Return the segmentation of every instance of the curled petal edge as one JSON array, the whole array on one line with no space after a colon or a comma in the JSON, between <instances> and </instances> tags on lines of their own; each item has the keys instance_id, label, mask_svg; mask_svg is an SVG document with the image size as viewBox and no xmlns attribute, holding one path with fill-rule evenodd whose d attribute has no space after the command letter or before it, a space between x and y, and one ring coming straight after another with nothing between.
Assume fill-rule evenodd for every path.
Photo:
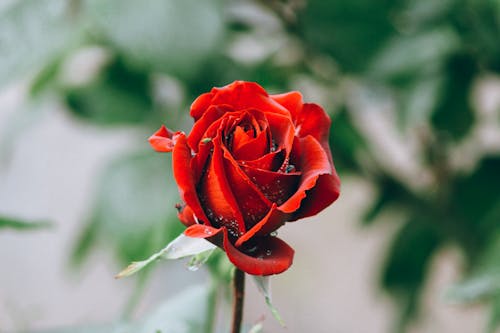
<instances>
[{"instance_id":1,"label":"curled petal edge","mask_svg":"<svg viewBox=\"0 0 500 333\"><path fill-rule=\"evenodd\" d=\"M148 140L153 149L158 152L170 152L174 149L177 139L183 132L173 132L167 128L163 124L159 130L155 132L152 136L150 136Z\"/></svg>"},{"instance_id":2,"label":"curled petal edge","mask_svg":"<svg viewBox=\"0 0 500 333\"><path fill-rule=\"evenodd\" d=\"M263 245L265 248L259 250L266 255L257 257L253 257L242 252L232 245L229 239L227 229L224 227L218 229L209 226L197 224L189 227L185 230L184 234L189 237L198 238L204 238L224 249L229 259L236 267L249 274L263 276L282 273L291 266L293 261L294 251L287 243L276 237L267 236Z\"/></svg>"}]
</instances>

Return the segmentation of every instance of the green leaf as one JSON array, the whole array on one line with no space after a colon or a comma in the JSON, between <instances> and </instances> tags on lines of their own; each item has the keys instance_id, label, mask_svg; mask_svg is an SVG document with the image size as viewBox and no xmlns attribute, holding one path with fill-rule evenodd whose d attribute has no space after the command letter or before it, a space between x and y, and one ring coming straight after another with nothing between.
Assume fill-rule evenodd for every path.
<instances>
[{"instance_id":1,"label":"green leaf","mask_svg":"<svg viewBox=\"0 0 500 333\"><path fill-rule=\"evenodd\" d=\"M490 316L487 329L486 332L489 333L495 333L500 326L500 295L497 295L497 296L492 303Z\"/></svg>"},{"instance_id":2,"label":"green leaf","mask_svg":"<svg viewBox=\"0 0 500 333\"><path fill-rule=\"evenodd\" d=\"M209 296L209 288L204 285L193 286L186 290L171 298L166 302L161 305L154 311L140 324L140 328L134 333L151 333L155 332L170 333L195 333L204 332L206 324L206 318L205 314L208 310L208 306L213 306L208 304Z\"/></svg>"},{"instance_id":3,"label":"green leaf","mask_svg":"<svg viewBox=\"0 0 500 333\"><path fill-rule=\"evenodd\" d=\"M483 255L475 266L475 270L465 280L449 289L446 296L448 300L455 302L475 302L485 300L490 300L500 296L500 231L497 231L493 236L488 248L484 251Z\"/></svg>"},{"instance_id":4,"label":"green leaf","mask_svg":"<svg viewBox=\"0 0 500 333\"><path fill-rule=\"evenodd\" d=\"M419 212L418 216L405 224L392 241L384 266L381 281L383 288L390 292L399 303L400 318L398 325L400 329L406 326L409 322L418 312L420 293L426 279L428 266L433 254L438 248L442 241L440 235L429 225L429 221L423 212Z\"/></svg>"},{"instance_id":5,"label":"green leaf","mask_svg":"<svg viewBox=\"0 0 500 333\"><path fill-rule=\"evenodd\" d=\"M344 107L337 113L332 116L332 127L330 131L330 135L329 140L336 167L341 172L360 172L361 170L359 158L362 154L367 152L367 146L366 141L358 129L354 126L348 110Z\"/></svg>"},{"instance_id":6,"label":"green leaf","mask_svg":"<svg viewBox=\"0 0 500 333\"><path fill-rule=\"evenodd\" d=\"M378 53L370 65L370 74L376 77L388 80L392 80L413 75L417 73L434 72L445 64L445 60L459 47L459 39L456 33L448 26L444 26L410 36L404 35L396 35L389 40Z\"/></svg>"},{"instance_id":7,"label":"green leaf","mask_svg":"<svg viewBox=\"0 0 500 333\"><path fill-rule=\"evenodd\" d=\"M81 29L78 18L73 13L69 1L61 0L25 0L15 2L9 7L0 13L0 65L0 86L48 64L75 45L81 40Z\"/></svg>"},{"instance_id":8,"label":"green leaf","mask_svg":"<svg viewBox=\"0 0 500 333\"><path fill-rule=\"evenodd\" d=\"M157 119L160 116L154 113L153 101L150 82L147 74L133 70L126 66L121 59L116 59L107 66L95 80L87 85L68 88L65 93L65 101L71 111L80 118L101 125L131 124L140 123Z\"/></svg>"},{"instance_id":9,"label":"green leaf","mask_svg":"<svg viewBox=\"0 0 500 333\"><path fill-rule=\"evenodd\" d=\"M220 1L214 0L199 1L195 0L164 0L160 1L152 0L137 1L133 0L89 0L85 2L87 12L93 23L92 28L95 34L99 35L124 55L128 61L139 67L162 71L184 77L191 77L199 70L206 58L218 49L218 42L223 30Z\"/></svg>"},{"instance_id":10,"label":"green leaf","mask_svg":"<svg viewBox=\"0 0 500 333\"><path fill-rule=\"evenodd\" d=\"M52 223L44 221L26 221L17 219L12 217L0 216L0 229L5 229L26 230L30 230L43 229L47 228L52 227Z\"/></svg>"},{"instance_id":11,"label":"green leaf","mask_svg":"<svg viewBox=\"0 0 500 333\"><path fill-rule=\"evenodd\" d=\"M491 236L491 230L494 229L498 230L500 217L500 187L500 156L486 156L480 162L476 169L470 174L462 175L457 178L454 185L452 200L454 204L454 209L461 218L466 220L469 230L472 228L482 230L484 235Z\"/></svg>"},{"instance_id":12,"label":"green leaf","mask_svg":"<svg viewBox=\"0 0 500 333\"><path fill-rule=\"evenodd\" d=\"M436 130L446 134L451 138L458 141L464 137L469 131L474 123L475 117L472 108L470 99L471 90L474 79L478 70L476 60L468 55L457 54L449 59L446 68L446 76L443 90L438 99L438 103L431 118L432 124Z\"/></svg>"},{"instance_id":13,"label":"green leaf","mask_svg":"<svg viewBox=\"0 0 500 333\"><path fill-rule=\"evenodd\" d=\"M194 263L190 262L190 265L199 265L205 262L216 247L215 245L204 239L188 237L181 233L177 238L172 241L162 250L152 255L147 260L136 262L132 262L127 268L116 275L116 278L121 278L129 276L136 273L158 259L177 259L189 256L195 256L204 253L205 255L201 257L201 259L194 257Z\"/></svg>"},{"instance_id":14,"label":"green leaf","mask_svg":"<svg viewBox=\"0 0 500 333\"><path fill-rule=\"evenodd\" d=\"M179 293L160 305L143 319L132 323L124 323L97 325L88 325L81 327L72 327L61 329L39 331L35 333L160 333L196 333L203 332L206 324L206 318L205 314L208 310L209 292L209 288L203 285L195 285Z\"/></svg>"},{"instance_id":15,"label":"green leaf","mask_svg":"<svg viewBox=\"0 0 500 333\"><path fill-rule=\"evenodd\" d=\"M340 64L342 69L351 72L362 72L372 57L382 44L395 30L388 14L396 7L399 1L384 1L383 6L378 2L366 0L344 0L336 1L310 0L303 11L299 13L299 27L302 37L311 48L330 54Z\"/></svg>"},{"instance_id":16,"label":"green leaf","mask_svg":"<svg viewBox=\"0 0 500 333\"><path fill-rule=\"evenodd\" d=\"M271 296L271 289L270 281L271 281L269 276L253 276L254 281L256 284L260 293L264 296L265 300L266 303L274 317L279 323L282 327L285 327L285 323L282 318L278 311L274 306L272 303Z\"/></svg>"},{"instance_id":17,"label":"green leaf","mask_svg":"<svg viewBox=\"0 0 500 333\"><path fill-rule=\"evenodd\" d=\"M86 250L93 248L102 240L115 253L122 263L129 263L134 260L147 257L176 237L184 228L176 216L175 204L178 200L177 186L173 180L167 155L157 154L149 150L145 152L138 152L126 155L112 161L104 171L99 180L93 210L79 242L74 247L73 258L84 259Z\"/></svg>"}]
</instances>

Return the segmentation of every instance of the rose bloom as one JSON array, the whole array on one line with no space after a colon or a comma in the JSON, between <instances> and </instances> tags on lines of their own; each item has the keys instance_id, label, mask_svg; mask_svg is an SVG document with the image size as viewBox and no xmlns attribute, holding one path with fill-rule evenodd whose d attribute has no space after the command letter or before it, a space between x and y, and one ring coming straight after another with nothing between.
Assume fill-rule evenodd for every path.
<instances>
[{"instance_id":1,"label":"rose bloom","mask_svg":"<svg viewBox=\"0 0 500 333\"><path fill-rule=\"evenodd\" d=\"M180 219L187 227L184 234L190 237L204 238L224 249L230 261L239 269L252 275L268 275L280 273L289 268L292 263L294 252L290 246L276 236L276 230L286 222L316 215L339 197L340 181L335 170L328 142L331 120L319 104L303 103L302 96L298 91L270 96L258 83L237 81L222 88L215 88L197 98L191 106L190 114L195 121L189 136L182 132L173 132L163 126L148 140L156 151L173 153L173 172L184 204L178 206Z\"/></svg>"}]
</instances>

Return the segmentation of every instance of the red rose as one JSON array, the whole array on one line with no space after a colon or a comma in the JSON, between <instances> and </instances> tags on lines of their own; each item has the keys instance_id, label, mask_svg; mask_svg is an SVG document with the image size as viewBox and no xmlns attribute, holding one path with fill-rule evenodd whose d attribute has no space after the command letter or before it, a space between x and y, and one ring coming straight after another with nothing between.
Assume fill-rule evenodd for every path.
<instances>
[{"instance_id":1,"label":"red rose","mask_svg":"<svg viewBox=\"0 0 500 333\"><path fill-rule=\"evenodd\" d=\"M223 248L231 262L241 270L254 275L267 275L281 273L292 265L294 250L273 233L287 221L293 221L316 214L334 202L339 196L340 182L335 170L328 143L330 119L319 105L303 103L301 94L297 92L275 95L270 95L257 83L237 81L229 85L201 95L192 103L190 115L196 120L188 137L182 132L172 132L163 126L149 140L154 149L161 152L173 152L173 171L184 203L179 210L179 218L188 227L185 232L187 236L205 238Z\"/></svg>"}]
</instances>

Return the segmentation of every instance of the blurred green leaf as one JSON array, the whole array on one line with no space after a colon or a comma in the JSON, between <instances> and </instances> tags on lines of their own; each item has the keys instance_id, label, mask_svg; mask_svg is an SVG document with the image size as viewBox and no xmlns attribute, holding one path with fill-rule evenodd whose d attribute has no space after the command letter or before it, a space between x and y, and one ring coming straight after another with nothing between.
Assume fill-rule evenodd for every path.
<instances>
[{"instance_id":1,"label":"blurred green leaf","mask_svg":"<svg viewBox=\"0 0 500 333\"><path fill-rule=\"evenodd\" d=\"M484 158L470 175L463 175L457 178L454 187L452 201L453 199L454 209L467 225L487 237L495 235L491 231L500 229L499 223L500 219L500 186L500 156L490 156ZM484 243L483 239L479 242Z\"/></svg>"},{"instance_id":2,"label":"blurred green leaf","mask_svg":"<svg viewBox=\"0 0 500 333\"><path fill-rule=\"evenodd\" d=\"M100 178L93 211L84 232L79 241L75 246L72 258L75 263L84 259L89 249L96 245L95 240L105 240L107 245L112 247L115 253L122 263L126 263L149 256L181 233L184 227L177 219L174 205L178 200L177 187L173 181L167 156L147 151L127 155L113 161L106 169Z\"/></svg>"},{"instance_id":3,"label":"blurred green leaf","mask_svg":"<svg viewBox=\"0 0 500 333\"><path fill-rule=\"evenodd\" d=\"M51 227L53 225L49 222L41 221L26 221L17 219L12 217L0 216L0 229L5 229L26 230L30 230L43 229Z\"/></svg>"},{"instance_id":4,"label":"blurred green leaf","mask_svg":"<svg viewBox=\"0 0 500 333\"><path fill-rule=\"evenodd\" d=\"M376 219L383 210L390 208L398 208L411 209L416 211L421 210L426 210L426 203L421 199L410 191L405 185L390 175L381 175L376 181L376 186L379 190L379 192L372 204L364 214L363 219L364 224L369 224L375 221Z\"/></svg>"},{"instance_id":5,"label":"blurred green leaf","mask_svg":"<svg viewBox=\"0 0 500 333\"><path fill-rule=\"evenodd\" d=\"M183 234L181 234L172 241L164 248L160 251L151 255L148 259L137 262L133 262L125 269L118 274L115 278L120 278L127 277L138 272L151 263L159 259L177 259L192 256L197 262L196 255L205 254L200 259L204 262L199 262L199 264L206 262L211 253L217 246L202 238L194 238L188 237ZM190 268L191 266L191 261L190 262Z\"/></svg>"},{"instance_id":6,"label":"blurred green leaf","mask_svg":"<svg viewBox=\"0 0 500 333\"><path fill-rule=\"evenodd\" d=\"M495 333L500 326L500 294L496 296L496 297L492 303L491 313L490 316L487 329L487 333Z\"/></svg>"},{"instance_id":7,"label":"blurred green leaf","mask_svg":"<svg viewBox=\"0 0 500 333\"><path fill-rule=\"evenodd\" d=\"M132 0L87 0L85 8L93 23L92 30L125 55L126 59L135 65L174 74L184 78L193 76L200 68L206 59L217 49L219 40L223 31L221 7L221 2L217 0L198 1L194 0L165 0L161 1L151 0L138 1Z\"/></svg>"},{"instance_id":8,"label":"blurred green leaf","mask_svg":"<svg viewBox=\"0 0 500 333\"><path fill-rule=\"evenodd\" d=\"M110 125L114 124L139 123L154 119L159 116L154 114L154 108L150 82L147 74L140 72L133 71L124 64L121 59L117 59L107 66L103 71L95 80L87 85L67 89L66 93L65 100L70 110L79 117L97 124Z\"/></svg>"},{"instance_id":9,"label":"blurred green leaf","mask_svg":"<svg viewBox=\"0 0 500 333\"><path fill-rule=\"evenodd\" d=\"M203 332L206 325L206 318L205 314L208 308L209 292L209 288L202 285L192 286L172 297L152 311L144 319L131 323L106 324L102 325L89 325L81 327L70 327L61 329L38 331L35 333L156 333L160 332L165 333L198 333Z\"/></svg>"},{"instance_id":10,"label":"blurred green leaf","mask_svg":"<svg viewBox=\"0 0 500 333\"><path fill-rule=\"evenodd\" d=\"M299 26L303 39L315 50L328 53L340 64L342 69L349 72L358 72L363 71L374 54L388 37L395 32L389 13L397 7L402 1L394 0L377 1L361 0L344 0L334 1L312 0L307 2L306 9L299 13Z\"/></svg>"},{"instance_id":11,"label":"blurred green leaf","mask_svg":"<svg viewBox=\"0 0 500 333\"><path fill-rule=\"evenodd\" d=\"M411 319L417 314L421 290L425 282L427 274L427 270L432 256L438 248L442 241L441 237L434 228L430 226L430 222L425 215L422 213L405 224L397 234L393 240L387 255L383 270L381 281L383 288L390 292L400 304L400 320L399 324L400 329L406 326Z\"/></svg>"},{"instance_id":12,"label":"blurred green leaf","mask_svg":"<svg viewBox=\"0 0 500 333\"><path fill-rule=\"evenodd\" d=\"M448 291L447 296L448 299L456 302L473 302L491 299L500 295L500 229L493 236L488 248L485 251L482 257L476 264L473 272L462 282L454 286Z\"/></svg>"},{"instance_id":13,"label":"blurred green leaf","mask_svg":"<svg viewBox=\"0 0 500 333\"><path fill-rule=\"evenodd\" d=\"M272 303L271 288L271 280L270 276L253 276L255 282L257 286L259 291L264 298L267 305L274 317L279 323L283 327L285 327L285 323L278 311Z\"/></svg>"},{"instance_id":14,"label":"blurred green leaf","mask_svg":"<svg viewBox=\"0 0 500 333\"><path fill-rule=\"evenodd\" d=\"M471 89L477 70L477 65L475 60L466 55L458 54L449 59L446 68L446 73L447 77L445 79L444 88L439 98L437 108L435 109L431 119L433 125L436 130L447 134L453 139L458 140L464 137L473 125L475 118L470 101Z\"/></svg>"},{"instance_id":15,"label":"blurred green leaf","mask_svg":"<svg viewBox=\"0 0 500 333\"><path fill-rule=\"evenodd\" d=\"M363 152L367 152L367 147L366 142L359 130L354 126L351 118L346 108L342 108L340 111L332 116L332 126L329 139L330 145L334 159L336 168L341 172L357 172L361 171L360 162L358 159Z\"/></svg>"},{"instance_id":16,"label":"blurred green leaf","mask_svg":"<svg viewBox=\"0 0 500 333\"><path fill-rule=\"evenodd\" d=\"M208 286L200 285L196 285L188 288L161 305L146 318L142 323L138 332L143 333L163 332L164 333L199 333L205 331L206 323L206 316L205 314L208 310L208 306L213 306L208 304L209 296L210 292Z\"/></svg>"},{"instance_id":17,"label":"blurred green leaf","mask_svg":"<svg viewBox=\"0 0 500 333\"><path fill-rule=\"evenodd\" d=\"M418 73L425 73L434 72L444 65L446 60L460 45L458 36L449 26L443 26L413 35L396 35L387 41L370 65L370 73L377 78L381 78L387 80L395 80L408 77L412 77Z\"/></svg>"},{"instance_id":18,"label":"blurred green leaf","mask_svg":"<svg viewBox=\"0 0 500 333\"><path fill-rule=\"evenodd\" d=\"M0 86L29 73L51 62L69 49L81 42L82 32L78 15L72 11L71 2L63 0L24 0L15 2L9 7L0 13L0 65Z\"/></svg>"}]
</instances>

